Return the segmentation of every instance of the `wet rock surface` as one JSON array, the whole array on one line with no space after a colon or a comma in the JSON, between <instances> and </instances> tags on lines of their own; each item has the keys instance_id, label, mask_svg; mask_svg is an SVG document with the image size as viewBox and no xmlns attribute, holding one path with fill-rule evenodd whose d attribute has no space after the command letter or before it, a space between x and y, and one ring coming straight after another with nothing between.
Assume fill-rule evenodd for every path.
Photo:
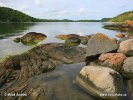
<instances>
[{"instance_id":1,"label":"wet rock surface","mask_svg":"<svg viewBox=\"0 0 133 100\"><path fill-rule=\"evenodd\" d=\"M5 59L0 62L0 82L1 90L0 88L1 93L1 97L4 93L17 92L21 93L25 90L28 95L33 94L33 96L37 97L39 94L35 94L37 93L35 92L40 93L40 91L43 91L43 89L39 87L33 87L36 89L29 89L30 86L27 84L31 83L32 78L33 76L41 74L45 72L48 72L55 69L58 65L63 64L71 64L75 63L84 62L85 56L85 49L81 47L73 47L69 48L64 45L66 44L60 43L48 43L50 44L46 44L38 46L22 54L18 55L11 56ZM6 97L7 99L7 100L11 98ZM4 97L5 99L4 95L3 98L3 100L5 100Z\"/></svg>"},{"instance_id":2,"label":"wet rock surface","mask_svg":"<svg viewBox=\"0 0 133 100\"><path fill-rule=\"evenodd\" d=\"M20 42L24 44L25 45L30 45L37 44L39 42L43 41L47 36L45 34L33 32L30 32L26 34L20 38L16 38L15 37L14 42L19 43Z\"/></svg>"}]
</instances>

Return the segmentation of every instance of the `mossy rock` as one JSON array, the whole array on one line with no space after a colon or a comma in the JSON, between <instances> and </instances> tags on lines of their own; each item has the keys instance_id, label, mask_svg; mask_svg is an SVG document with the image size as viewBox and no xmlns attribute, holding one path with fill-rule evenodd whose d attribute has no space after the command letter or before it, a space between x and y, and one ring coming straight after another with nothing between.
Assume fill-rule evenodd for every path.
<instances>
[{"instance_id":1,"label":"mossy rock","mask_svg":"<svg viewBox=\"0 0 133 100\"><path fill-rule=\"evenodd\" d=\"M66 40L65 39L65 44L68 46L76 46L80 45L81 41L80 39L75 37L72 37L70 38Z\"/></svg>"},{"instance_id":2,"label":"mossy rock","mask_svg":"<svg viewBox=\"0 0 133 100\"><path fill-rule=\"evenodd\" d=\"M22 43L25 45L33 45L38 43L44 40L44 38L45 40L47 36L45 34L33 32L30 32L20 38L15 38L13 41L17 43L21 42Z\"/></svg>"}]
</instances>

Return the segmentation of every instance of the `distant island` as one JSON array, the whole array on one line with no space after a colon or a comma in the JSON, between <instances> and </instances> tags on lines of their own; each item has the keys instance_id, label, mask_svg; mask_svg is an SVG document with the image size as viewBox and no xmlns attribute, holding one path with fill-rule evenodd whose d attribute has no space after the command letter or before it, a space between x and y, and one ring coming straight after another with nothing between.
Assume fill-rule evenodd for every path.
<instances>
[{"instance_id":1,"label":"distant island","mask_svg":"<svg viewBox=\"0 0 133 100\"><path fill-rule=\"evenodd\" d=\"M0 7L0 22L123 22L129 20L133 20L133 11L126 12L115 17L111 18L104 18L100 20L87 20L89 19L82 20L78 20L62 19L63 20L55 19L41 19L32 17L24 13L17 10L15 10L11 8L4 7Z\"/></svg>"}]
</instances>

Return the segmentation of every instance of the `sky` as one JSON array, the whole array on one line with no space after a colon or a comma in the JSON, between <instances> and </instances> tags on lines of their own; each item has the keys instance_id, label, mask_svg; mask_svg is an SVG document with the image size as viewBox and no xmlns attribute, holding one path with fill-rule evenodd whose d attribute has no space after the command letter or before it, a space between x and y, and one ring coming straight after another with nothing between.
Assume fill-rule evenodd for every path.
<instances>
[{"instance_id":1,"label":"sky","mask_svg":"<svg viewBox=\"0 0 133 100\"><path fill-rule=\"evenodd\" d=\"M29 15L37 18L48 19L71 19L75 20L84 19L99 19L113 17L124 12L133 10L133 0L0 0L0 6L8 7L17 10L21 11Z\"/></svg>"}]
</instances>

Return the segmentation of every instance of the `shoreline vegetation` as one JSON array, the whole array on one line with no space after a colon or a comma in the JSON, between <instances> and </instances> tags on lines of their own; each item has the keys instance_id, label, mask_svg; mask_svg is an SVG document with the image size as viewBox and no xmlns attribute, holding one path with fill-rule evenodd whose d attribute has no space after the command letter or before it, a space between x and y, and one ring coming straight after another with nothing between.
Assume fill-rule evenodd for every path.
<instances>
[{"instance_id":1,"label":"shoreline vegetation","mask_svg":"<svg viewBox=\"0 0 133 100\"><path fill-rule=\"evenodd\" d=\"M109 25L104 25L103 28L111 30L115 30L123 32L131 33L132 35L133 31L133 21L127 20L129 21L126 21L122 23L113 23Z\"/></svg>"},{"instance_id":2,"label":"shoreline vegetation","mask_svg":"<svg viewBox=\"0 0 133 100\"><path fill-rule=\"evenodd\" d=\"M5 22L124 22L128 20L133 20L133 11L126 12L115 17L111 18L105 18L98 20L92 20L94 19L90 20L86 19L79 20L63 19L41 19L32 17L24 13L17 10L15 10L11 8L4 7L0 7L0 15L1 13L0 18L0 23Z\"/></svg>"}]
</instances>

